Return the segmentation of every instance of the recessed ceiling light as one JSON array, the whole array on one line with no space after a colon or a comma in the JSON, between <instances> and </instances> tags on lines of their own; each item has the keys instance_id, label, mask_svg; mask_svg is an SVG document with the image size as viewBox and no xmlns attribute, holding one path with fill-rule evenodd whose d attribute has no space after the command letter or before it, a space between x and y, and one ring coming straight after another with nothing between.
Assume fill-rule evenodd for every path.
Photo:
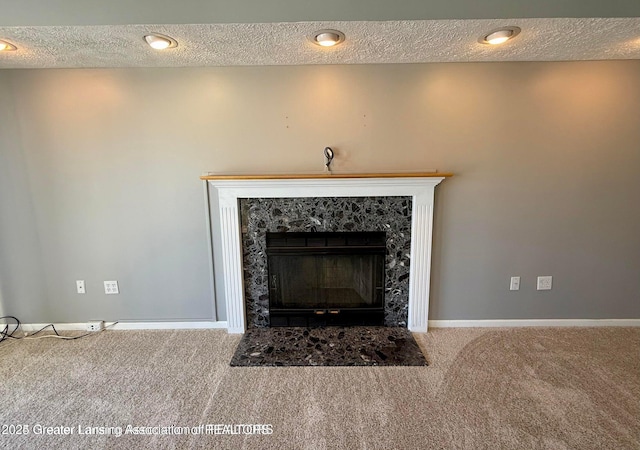
<instances>
[{"instance_id":1,"label":"recessed ceiling light","mask_svg":"<svg viewBox=\"0 0 640 450\"><path fill-rule=\"evenodd\" d=\"M337 45L341 43L345 40L345 34L337 30L326 29L317 31L308 37L311 42L317 45L325 47L331 47Z\"/></svg>"},{"instance_id":2,"label":"recessed ceiling light","mask_svg":"<svg viewBox=\"0 0 640 450\"><path fill-rule=\"evenodd\" d=\"M144 36L144 38L148 45L157 50L163 50L169 48L174 48L178 46L177 42L172 38L168 36L156 33L152 33Z\"/></svg>"},{"instance_id":3,"label":"recessed ceiling light","mask_svg":"<svg viewBox=\"0 0 640 450\"><path fill-rule=\"evenodd\" d=\"M498 45L503 43L517 36L521 31L520 27L511 26L509 27L503 27L492 31L480 38L478 41L483 44Z\"/></svg>"},{"instance_id":4,"label":"recessed ceiling light","mask_svg":"<svg viewBox=\"0 0 640 450\"><path fill-rule=\"evenodd\" d=\"M0 40L0 51L13 51L17 50L17 47L6 41Z\"/></svg>"}]
</instances>

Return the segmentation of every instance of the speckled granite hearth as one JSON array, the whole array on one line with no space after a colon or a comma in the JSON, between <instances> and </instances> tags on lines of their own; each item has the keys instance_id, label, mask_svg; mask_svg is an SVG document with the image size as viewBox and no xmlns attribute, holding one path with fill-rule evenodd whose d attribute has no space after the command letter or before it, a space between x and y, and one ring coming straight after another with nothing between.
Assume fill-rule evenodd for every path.
<instances>
[{"instance_id":1,"label":"speckled granite hearth","mask_svg":"<svg viewBox=\"0 0 640 450\"><path fill-rule=\"evenodd\" d=\"M231 361L231 366L427 366L427 362L411 333L406 328L394 327L337 327L315 328L254 328L249 329L244 335Z\"/></svg>"},{"instance_id":2,"label":"speckled granite hearth","mask_svg":"<svg viewBox=\"0 0 640 450\"><path fill-rule=\"evenodd\" d=\"M313 231L322 232L361 231L386 231L387 254L385 261L386 270L384 312L384 324L393 327L406 327L408 315L410 250L411 246L411 216L412 204L411 197L328 197L324 198L252 198L239 200L241 209L245 304L248 327L269 327L269 304L267 278L266 232L296 232Z\"/></svg>"}]
</instances>

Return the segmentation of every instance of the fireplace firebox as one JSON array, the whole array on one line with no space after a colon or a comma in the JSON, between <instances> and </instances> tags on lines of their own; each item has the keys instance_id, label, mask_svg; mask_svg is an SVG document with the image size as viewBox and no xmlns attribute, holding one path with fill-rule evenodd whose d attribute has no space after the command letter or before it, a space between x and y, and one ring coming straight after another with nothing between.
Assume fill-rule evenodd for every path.
<instances>
[{"instance_id":1,"label":"fireplace firebox","mask_svg":"<svg viewBox=\"0 0 640 450\"><path fill-rule=\"evenodd\" d=\"M266 233L266 247L268 267L269 306L270 326L375 325L384 325L384 305L386 232L286 232L282 233Z\"/></svg>"}]
</instances>

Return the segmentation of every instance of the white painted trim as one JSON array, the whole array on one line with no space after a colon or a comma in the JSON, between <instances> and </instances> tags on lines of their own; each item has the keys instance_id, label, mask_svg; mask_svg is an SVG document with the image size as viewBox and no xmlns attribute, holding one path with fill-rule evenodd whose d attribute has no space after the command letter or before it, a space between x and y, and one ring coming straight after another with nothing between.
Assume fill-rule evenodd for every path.
<instances>
[{"instance_id":1,"label":"white painted trim","mask_svg":"<svg viewBox=\"0 0 640 450\"><path fill-rule=\"evenodd\" d=\"M488 327L499 328L522 327L640 327L640 319L515 319L511 320L428 320L428 326L435 328L467 328L471 327L484 328ZM225 329L229 324L225 321L199 321L161 322L120 322L105 330L174 330L205 329ZM86 323L53 323L58 331L86 331ZM43 323L21 324L22 331L30 333L39 330L48 324ZM113 322L105 322L108 327Z\"/></svg>"},{"instance_id":2,"label":"white painted trim","mask_svg":"<svg viewBox=\"0 0 640 450\"><path fill-rule=\"evenodd\" d=\"M239 220L239 198L367 197L386 196L412 196L412 220L411 259L409 283L408 328L415 332L426 332L428 324L429 291L432 238L434 189L445 177L417 178L347 178L297 179L209 180L210 195L217 196L219 209L222 249L221 261L215 261L216 267L222 268L226 304L229 333L244 333L246 325L242 257L242 249Z\"/></svg>"},{"instance_id":3,"label":"white painted trim","mask_svg":"<svg viewBox=\"0 0 640 450\"><path fill-rule=\"evenodd\" d=\"M53 324L58 331L75 331L82 330L86 331L87 323L55 323ZM21 327L22 331L29 333L37 331L50 324L51 323L33 323L29 324L21 323ZM51 327L44 331L53 331Z\"/></svg>"},{"instance_id":4,"label":"white painted trim","mask_svg":"<svg viewBox=\"0 0 640 450\"><path fill-rule=\"evenodd\" d=\"M228 325L226 321L195 321L173 322L133 322L121 321L114 326L109 328L112 330L179 330L202 329L226 329Z\"/></svg>"},{"instance_id":5,"label":"white painted trim","mask_svg":"<svg viewBox=\"0 0 640 450\"><path fill-rule=\"evenodd\" d=\"M211 215L210 199L209 194L208 185L206 181L203 181L203 186L205 206L205 220L207 236L207 246L209 269L209 281L210 293L212 301L212 321L217 321L217 310L215 286L215 281L214 258L212 238Z\"/></svg>"},{"instance_id":6,"label":"white painted trim","mask_svg":"<svg viewBox=\"0 0 640 450\"><path fill-rule=\"evenodd\" d=\"M114 322L105 322L106 330L168 330L191 329L223 329L227 328L227 321L186 321L176 322L166 321L147 322L143 321L137 322L122 321L113 326L109 326ZM53 323L57 331L86 331L87 323ZM21 329L28 333L37 331L49 324L44 323L40 324L21 324Z\"/></svg>"},{"instance_id":7,"label":"white painted trim","mask_svg":"<svg viewBox=\"0 0 640 450\"><path fill-rule=\"evenodd\" d=\"M440 328L493 327L497 328L520 327L640 327L640 319L519 319L503 320L429 320L429 327Z\"/></svg>"}]
</instances>

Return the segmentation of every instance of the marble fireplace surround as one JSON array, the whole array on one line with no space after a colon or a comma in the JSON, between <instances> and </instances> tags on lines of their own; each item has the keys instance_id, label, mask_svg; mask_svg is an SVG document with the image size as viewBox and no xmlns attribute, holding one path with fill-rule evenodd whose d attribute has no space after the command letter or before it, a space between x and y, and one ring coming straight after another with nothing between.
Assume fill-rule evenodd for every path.
<instances>
[{"instance_id":1,"label":"marble fireplace surround","mask_svg":"<svg viewBox=\"0 0 640 450\"><path fill-rule=\"evenodd\" d=\"M409 276L408 329L414 332L427 332L428 317L434 196L435 186L452 174L447 173L429 172L419 173L277 175L208 175L200 178L207 181L208 194L218 206L219 227L221 246L220 257L213 262L223 275L221 279L216 279L217 283L223 283L226 303L228 333L244 333L247 326L245 307L239 200L245 198L294 198L317 197L412 197L411 224L411 260Z\"/></svg>"}]
</instances>

